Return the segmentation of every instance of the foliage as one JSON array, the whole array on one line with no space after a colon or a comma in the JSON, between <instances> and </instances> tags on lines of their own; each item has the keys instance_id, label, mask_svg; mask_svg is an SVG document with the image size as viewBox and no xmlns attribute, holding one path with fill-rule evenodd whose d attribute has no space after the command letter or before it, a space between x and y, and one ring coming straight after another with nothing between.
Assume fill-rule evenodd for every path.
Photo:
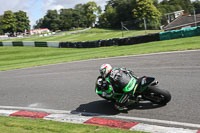
<instances>
[{"instance_id":1,"label":"foliage","mask_svg":"<svg viewBox=\"0 0 200 133\"><path fill-rule=\"evenodd\" d=\"M198 0L197 0L192 3L192 4L196 12L196 14L199 14L200 12L200 1Z\"/></svg>"},{"instance_id":2,"label":"foliage","mask_svg":"<svg viewBox=\"0 0 200 133\"><path fill-rule=\"evenodd\" d=\"M158 0L153 0L155 1L149 0L142 0L144 1L138 0L122 0L124 1L118 0L109 0L107 5L106 6L105 11L104 13L100 15L99 24L100 27L113 28L120 28L121 26L121 22L128 21L132 21L132 27L135 29L144 29L144 23L143 19L145 18L147 21L150 20L149 23L149 27L156 29L160 26L159 20L160 14L155 5L158 5Z\"/></svg>"},{"instance_id":3,"label":"foliage","mask_svg":"<svg viewBox=\"0 0 200 133\"><path fill-rule=\"evenodd\" d=\"M8 10L9 11L5 11L2 17L0 17L0 25L1 23L0 30L1 35L3 30L3 33L7 33L14 34L14 32L20 32L20 33L30 29L30 24L28 23L30 23L29 19L26 14L26 12L22 11L17 12L13 13L12 11Z\"/></svg>"},{"instance_id":4,"label":"foliage","mask_svg":"<svg viewBox=\"0 0 200 133\"><path fill-rule=\"evenodd\" d=\"M116 15L116 9L109 5L107 5L105 12L106 13L104 13L99 16L99 20L100 24L99 27L107 28L116 27L117 24L115 20L116 20L117 16Z\"/></svg>"},{"instance_id":5,"label":"foliage","mask_svg":"<svg viewBox=\"0 0 200 133\"><path fill-rule=\"evenodd\" d=\"M10 32L8 33L14 33L16 30L16 16L15 15L12 11L8 10L10 11L5 11L4 13L2 22L3 28L4 33Z\"/></svg>"},{"instance_id":6,"label":"foliage","mask_svg":"<svg viewBox=\"0 0 200 133\"><path fill-rule=\"evenodd\" d=\"M3 25L2 24L3 16L0 16L0 35L4 34L3 33Z\"/></svg>"},{"instance_id":7,"label":"foliage","mask_svg":"<svg viewBox=\"0 0 200 133\"><path fill-rule=\"evenodd\" d=\"M134 20L133 19L132 11L133 9L135 4L135 0L109 0L105 8L105 12L104 13L100 15L99 24L100 27L102 27L106 26L106 28L120 28L121 26L121 22L126 21Z\"/></svg>"},{"instance_id":8,"label":"foliage","mask_svg":"<svg viewBox=\"0 0 200 133\"><path fill-rule=\"evenodd\" d=\"M35 29L43 28L43 22L44 18L40 18L40 19L36 21L36 25L33 26L34 30Z\"/></svg>"},{"instance_id":9,"label":"foliage","mask_svg":"<svg viewBox=\"0 0 200 133\"><path fill-rule=\"evenodd\" d=\"M57 10L48 10L46 15L44 16L43 23L43 28L47 28L52 30L55 31L59 29L60 18L59 17Z\"/></svg>"},{"instance_id":10,"label":"foliage","mask_svg":"<svg viewBox=\"0 0 200 133\"><path fill-rule=\"evenodd\" d=\"M195 7L196 13L200 13L200 1L198 0L191 2L191 0L161 0L163 1L157 0L108 0L105 8L104 12L102 12L101 7L97 5L94 1L90 1L84 4L77 4L74 8L62 9L60 11L54 10L48 10L45 16L36 21L36 25L34 25L34 29L43 28L48 28L53 31L60 30L67 30L82 27L82 28L89 27L97 26L101 28L114 28L118 29L122 27L121 22L125 23L129 23L130 29L144 29L144 18L146 19L147 25L147 29L158 29L162 25L167 24L166 14L176 11L184 10L186 13L193 14L193 9ZM28 30L30 29L30 22L28 17L24 11L21 11L13 13L12 11L5 11L3 15L0 18L0 34L8 32L12 34L15 32L24 32L25 29Z\"/></svg>"},{"instance_id":11,"label":"foliage","mask_svg":"<svg viewBox=\"0 0 200 133\"><path fill-rule=\"evenodd\" d=\"M134 18L139 20L143 20L144 19L150 23L149 27L153 27L154 29L158 29L160 25L160 20L159 20L161 15L157 8L154 6L152 0L136 0L136 4L134 9L132 10ZM137 25L141 26L140 24Z\"/></svg>"},{"instance_id":12,"label":"foliage","mask_svg":"<svg viewBox=\"0 0 200 133\"><path fill-rule=\"evenodd\" d=\"M68 30L69 29L72 27L72 23L74 22L73 13L74 15L73 9L69 8L71 9L61 9L60 12L60 18L61 22L60 25L60 29L64 30Z\"/></svg>"},{"instance_id":13,"label":"foliage","mask_svg":"<svg viewBox=\"0 0 200 133\"><path fill-rule=\"evenodd\" d=\"M161 2L160 3L158 7L161 12L163 15L167 13L170 13L176 11L183 10L187 13L191 13L191 11L193 8L191 1L192 0L164 0Z\"/></svg>"},{"instance_id":14,"label":"foliage","mask_svg":"<svg viewBox=\"0 0 200 133\"><path fill-rule=\"evenodd\" d=\"M20 12L16 12L14 13L16 17L16 31L19 32L24 32L26 29L27 31L30 30L30 21L26 14L26 12L22 11L18 11Z\"/></svg>"},{"instance_id":15,"label":"foliage","mask_svg":"<svg viewBox=\"0 0 200 133\"><path fill-rule=\"evenodd\" d=\"M101 7L100 6L96 6L98 5L94 2L89 2L83 5L84 14L82 14L86 16L86 18L87 22L86 20L87 27L93 27L95 23L97 15L95 15L101 13Z\"/></svg>"},{"instance_id":16,"label":"foliage","mask_svg":"<svg viewBox=\"0 0 200 133\"><path fill-rule=\"evenodd\" d=\"M97 16L101 11L101 7L99 6L94 2L89 2L85 4L77 4L74 8L73 10L72 8L66 9L61 9L59 15L56 10L48 10L46 15L42 18L37 21L35 26L33 27L36 28L49 28L49 29L54 31L59 30L68 30L72 28L85 27L90 27L94 26Z\"/></svg>"}]
</instances>

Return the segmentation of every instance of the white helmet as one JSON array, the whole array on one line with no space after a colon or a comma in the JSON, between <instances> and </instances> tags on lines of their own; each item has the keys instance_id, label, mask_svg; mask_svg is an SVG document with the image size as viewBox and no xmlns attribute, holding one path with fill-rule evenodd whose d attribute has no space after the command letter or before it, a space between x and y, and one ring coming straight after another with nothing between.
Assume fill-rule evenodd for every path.
<instances>
[{"instance_id":1,"label":"white helmet","mask_svg":"<svg viewBox=\"0 0 200 133\"><path fill-rule=\"evenodd\" d=\"M106 77L112 70L112 66L109 64L105 64L101 65L99 69L100 73L103 78L107 78Z\"/></svg>"}]
</instances>

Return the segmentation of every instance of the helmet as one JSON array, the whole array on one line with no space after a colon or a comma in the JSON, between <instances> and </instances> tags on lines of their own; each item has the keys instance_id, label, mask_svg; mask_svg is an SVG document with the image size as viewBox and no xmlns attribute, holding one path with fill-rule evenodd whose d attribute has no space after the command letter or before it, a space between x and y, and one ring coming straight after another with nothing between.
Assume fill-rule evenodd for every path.
<instances>
[{"instance_id":1,"label":"helmet","mask_svg":"<svg viewBox=\"0 0 200 133\"><path fill-rule=\"evenodd\" d=\"M99 70L102 77L105 78L112 70L112 66L109 64L104 64L100 66Z\"/></svg>"}]
</instances>

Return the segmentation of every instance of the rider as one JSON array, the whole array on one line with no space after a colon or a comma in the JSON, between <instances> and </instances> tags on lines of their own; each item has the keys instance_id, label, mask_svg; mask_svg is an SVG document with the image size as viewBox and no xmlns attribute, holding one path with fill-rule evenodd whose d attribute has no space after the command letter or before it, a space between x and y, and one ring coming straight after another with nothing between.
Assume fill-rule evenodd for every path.
<instances>
[{"instance_id":1,"label":"rider","mask_svg":"<svg viewBox=\"0 0 200 133\"><path fill-rule=\"evenodd\" d=\"M109 100L109 98L112 98L114 92L115 93L120 93L124 94L119 98L120 99L115 101L115 108L119 110L127 110L127 108L125 105L131 95L132 94L133 94L135 84L132 82L135 82L134 78L130 75L132 75L132 71L128 70L128 71L124 68L117 68L119 67L111 68L113 67L109 64L104 64L102 65L101 65L99 70L101 75L97 79L97 86L96 86L98 91L102 91L102 95L101 96ZM98 93L97 91L96 93Z\"/></svg>"}]
</instances>

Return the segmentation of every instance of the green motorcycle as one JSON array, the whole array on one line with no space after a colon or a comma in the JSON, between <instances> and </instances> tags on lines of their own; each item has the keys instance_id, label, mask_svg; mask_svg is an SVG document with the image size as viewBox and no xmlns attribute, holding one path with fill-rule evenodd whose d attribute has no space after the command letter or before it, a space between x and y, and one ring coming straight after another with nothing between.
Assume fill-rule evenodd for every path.
<instances>
[{"instance_id":1,"label":"green motorcycle","mask_svg":"<svg viewBox=\"0 0 200 133\"><path fill-rule=\"evenodd\" d=\"M171 95L168 91L163 89L160 89L156 86L158 85L158 81L157 80L156 82L154 77L150 77L144 76L140 78L136 77L135 75L131 74L131 81L129 85L128 84L129 88L132 88L132 92L130 97L129 98L127 105L130 105L131 102L138 103L141 101L149 101L153 103L154 104L164 105L168 103L171 99ZM104 89L104 87L100 87L102 88L97 87L97 82L96 85L95 92L101 97L107 100L108 101L115 102L119 100L123 94L124 93L119 93L118 90ZM111 93L112 90L112 96L110 97L106 96L107 94ZM106 80L108 80L107 78Z\"/></svg>"}]
</instances>

